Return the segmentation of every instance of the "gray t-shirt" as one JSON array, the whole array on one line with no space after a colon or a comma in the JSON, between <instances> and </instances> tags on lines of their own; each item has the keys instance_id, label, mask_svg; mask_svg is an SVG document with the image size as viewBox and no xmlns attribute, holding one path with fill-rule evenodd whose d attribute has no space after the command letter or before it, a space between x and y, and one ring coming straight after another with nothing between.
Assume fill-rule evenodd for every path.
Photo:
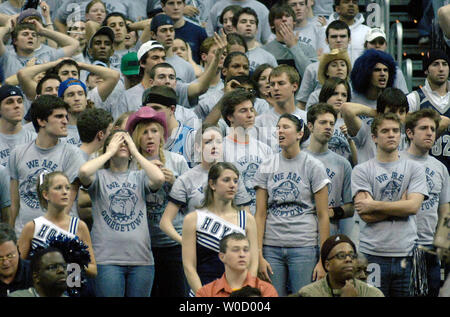
<instances>
[{"instance_id":1,"label":"gray t-shirt","mask_svg":"<svg viewBox=\"0 0 450 317\"><path fill-rule=\"evenodd\" d=\"M240 0L236 1L232 0L223 0L221 1L216 1L216 2L209 12L209 16L207 21L206 28L205 27L208 36L213 36L216 31L219 35L219 31L223 26L219 23L220 16L224 8L230 5L237 5L243 7L249 7L253 9L257 14L259 22L256 38L258 42L263 43L267 42L272 33L270 27L268 18L269 14L269 10L265 5L258 1L252 0Z\"/></svg>"},{"instance_id":2,"label":"gray t-shirt","mask_svg":"<svg viewBox=\"0 0 450 317\"><path fill-rule=\"evenodd\" d=\"M9 171L11 179L17 180L20 202L20 207L15 226L16 233L19 235L26 223L46 213L40 206L37 194L36 184L39 176L42 172L63 171L68 177L71 183L76 179L80 167L84 162L81 154L79 148L70 144L60 142L52 148L44 149L38 147L33 139L33 141L15 147L11 152L9 160Z\"/></svg>"},{"instance_id":3,"label":"gray t-shirt","mask_svg":"<svg viewBox=\"0 0 450 317\"><path fill-rule=\"evenodd\" d=\"M95 179L90 185L88 190L92 203L93 226L91 232L92 242L97 264L110 265L153 265L154 261L151 249L151 241L148 227L146 211L145 196L150 191L148 178L144 171L129 170L125 172L114 173L107 169L101 169L95 173Z\"/></svg>"},{"instance_id":4,"label":"gray t-shirt","mask_svg":"<svg viewBox=\"0 0 450 317\"><path fill-rule=\"evenodd\" d=\"M207 184L208 176L208 171L204 169L200 163L194 167L179 177L178 177L173 186L169 195L169 200L182 207L183 214L191 212L201 206L204 200L204 191ZM250 203L251 199L246 190L242 178L239 179L238 190L234 200L237 205L246 205Z\"/></svg>"},{"instance_id":5,"label":"gray t-shirt","mask_svg":"<svg viewBox=\"0 0 450 317\"><path fill-rule=\"evenodd\" d=\"M278 65L277 61L273 55L261 47L257 47L255 48L247 51L246 54L249 60L249 69L250 73L253 73L258 66L262 64L266 63L270 65L274 68Z\"/></svg>"},{"instance_id":6,"label":"gray t-shirt","mask_svg":"<svg viewBox=\"0 0 450 317\"><path fill-rule=\"evenodd\" d=\"M178 245L178 243L169 237L160 228L159 224L164 211L167 205L170 191L173 186L168 183L166 181L161 189L154 193L148 193L146 196L146 202L150 233L151 235L152 247L168 247ZM177 178L189 170L188 164L183 156L181 155L164 150L164 154L166 159L165 168L171 170L176 178ZM183 223L183 217L181 213L178 213L172 223L176 231L181 235Z\"/></svg>"},{"instance_id":7,"label":"gray t-shirt","mask_svg":"<svg viewBox=\"0 0 450 317\"><path fill-rule=\"evenodd\" d=\"M319 160L301 150L297 156L291 159L287 159L281 154L275 154L261 164L255 176L254 183L255 188L261 188L267 190L268 196L267 214L263 244L271 246L286 247L296 247L317 246L319 242L318 221L315 207L314 194L330 183L324 165Z\"/></svg>"},{"instance_id":8,"label":"gray t-shirt","mask_svg":"<svg viewBox=\"0 0 450 317\"><path fill-rule=\"evenodd\" d=\"M438 209L440 205L447 204L450 202L450 180L448 171L445 165L432 156L428 155L420 157L411 154L406 151L401 151L400 156L417 162L425 167L426 181L428 189L429 195L428 199L423 202L421 207L415 218L416 218L418 234L418 243L421 245L432 245L438 221Z\"/></svg>"},{"instance_id":9,"label":"gray t-shirt","mask_svg":"<svg viewBox=\"0 0 450 317\"><path fill-rule=\"evenodd\" d=\"M37 135L34 131L22 128L20 132L16 134L6 134L0 133L0 165L7 166L10 154L13 149L18 145L26 143L31 141L35 139Z\"/></svg>"},{"instance_id":10,"label":"gray t-shirt","mask_svg":"<svg viewBox=\"0 0 450 317\"><path fill-rule=\"evenodd\" d=\"M308 65L305 70L302 79L299 90L296 95L296 100L302 101L302 102L306 103L310 94L317 88L321 86L318 80L317 74L318 74L319 63L318 61Z\"/></svg>"},{"instance_id":11,"label":"gray t-shirt","mask_svg":"<svg viewBox=\"0 0 450 317\"><path fill-rule=\"evenodd\" d=\"M425 172L423 165L408 159L400 158L396 161L386 163L380 162L375 158L354 167L352 174L352 198L360 191L367 191L375 201L388 201L392 202L399 201L404 193L419 193L425 196L425 200L428 195ZM371 255L389 257L403 257L409 255L418 239L415 216L397 217L392 216L382 221L371 223L360 221L360 240L359 244L361 252Z\"/></svg>"},{"instance_id":12,"label":"gray t-shirt","mask_svg":"<svg viewBox=\"0 0 450 317\"><path fill-rule=\"evenodd\" d=\"M224 91L221 89L216 89L209 92L203 95L198 104L194 110L196 114L199 118L204 120L224 95ZM266 100L259 98L255 98L254 107L257 114L262 114L269 110L271 107Z\"/></svg>"},{"instance_id":13,"label":"gray t-shirt","mask_svg":"<svg viewBox=\"0 0 450 317\"><path fill-rule=\"evenodd\" d=\"M323 163L326 169L326 173L331 183L328 186L328 206L333 207L341 206L348 203L352 203L351 188L351 178L352 168L348 160L330 150L322 153L314 153L307 149L304 151L306 152L319 160ZM330 226L337 226L337 222L330 219Z\"/></svg>"},{"instance_id":14,"label":"gray t-shirt","mask_svg":"<svg viewBox=\"0 0 450 317\"><path fill-rule=\"evenodd\" d=\"M278 141L277 134L276 126L281 115L278 113L271 107L269 110L257 116L255 120L255 127L259 128L258 134L258 140L266 144L271 147L274 153L279 153L280 149ZM298 118L302 119L305 124L307 121L307 116L305 111L300 109L296 107L294 112L292 114ZM307 144L303 142L302 147L306 146Z\"/></svg>"},{"instance_id":15,"label":"gray t-shirt","mask_svg":"<svg viewBox=\"0 0 450 317\"><path fill-rule=\"evenodd\" d=\"M111 93L104 102L102 100L98 92L98 88L96 87L88 92L88 99L95 103L96 108L101 108L111 113L115 121L121 114L118 104L118 100L120 100L125 91L124 84L119 80Z\"/></svg>"},{"instance_id":16,"label":"gray t-shirt","mask_svg":"<svg viewBox=\"0 0 450 317\"><path fill-rule=\"evenodd\" d=\"M146 17L146 12L138 12L139 8L134 4L138 1L132 0L124 0L120 1L114 0L101 0L106 6L106 13L118 12L123 14L127 17L134 21L137 21L139 17ZM58 8L52 8L53 10L57 10L56 16L61 22L66 23L66 20L69 16L77 18L80 17L84 20L86 7L90 1L80 0L68 0L63 5Z\"/></svg>"},{"instance_id":17,"label":"gray t-shirt","mask_svg":"<svg viewBox=\"0 0 450 317\"><path fill-rule=\"evenodd\" d=\"M243 180L246 189L252 200L250 207L250 212L254 215L256 211L256 192L253 185L254 177L259 166L262 162L269 158L273 151L265 144L251 137L250 138L248 143L236 140L231 136L227 136L224 140L223 144L224 152L224 161L234 163L240 173L240 176Z\"/></svg>"},{"instance_id":18,"label":"gray t-shirt","mask_svg":"<svg viewBox=\"0 0 450 317\"><path fill-rule=\"evenodd\" d=\"M27 57L18 56L14 50L6 49L4 53L0 58L0 65L2 66L4 73L4 77L7 78L11 76L16 74L19 70L25 67L29 60L35 57L36 59L36 64L43 64L51 62L56 60L65 56L64 50L61 48L55 49L42 44L39 48L35 50L33 54Z\"/></svg>"},{"instance_id":19,"label":"gray t-shirt","mask_svg":"<svg viewBox=\"0 0 450 317\"><path fill-rule=\"evenodd\" d=\"M8 168L4 167L5 166L0 165L0 220L1 218L1 209L2 209L11 205L10 194L10 179L9 172Z\"/></svg>"},{"instance_id":20,"label":"gray t-shirt","mask_svg":"<svg viewBox=\"0 0 450 317\"><path fill-rule=\"evenodd\" d=\"M169 57L166 58L166 62L173 66L175 70L177 81L180 81L185 83L189 83L195 80L196 78L194 69L192 65L177 55L174 54L173 56Z\"/></svg>"},{"instance_id":21,"label":"gray t-shirt","mask_svg":"<svg viewBox=\"0 0 450 317\"><path fill-rule=\"evenodd\" d=\"M65 137L61 138L61 142L62 142L74 145L78 147L80 147L82 143L82 142L79 135L77 126L75 125L67 125L67 129L68 133L67 137Z\"/></svg>"}]
</instances>

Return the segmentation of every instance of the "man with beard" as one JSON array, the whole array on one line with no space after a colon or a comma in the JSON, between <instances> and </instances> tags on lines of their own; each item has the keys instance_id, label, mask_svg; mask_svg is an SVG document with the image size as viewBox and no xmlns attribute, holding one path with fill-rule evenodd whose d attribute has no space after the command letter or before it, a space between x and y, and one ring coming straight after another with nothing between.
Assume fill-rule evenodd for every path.
<instances>
[{"instance_id":1,"label":"man with beard","mask_svg":"<svg viewBox=\"0 0 450 317\"><path fill-rule=\"evenodd\" d=\"M423 70L426 76L425 85L412 92L407 97L411 113L420 109L429 108L438 112L441 116L441 120L437 134L437 139L433 147L429 153L446 165L448 171L450 171L450 132L449 128L450 118L450 86L448 82L449 76L449 60L447 54L441 50L431 50L425 53L423 60Z\"/></svg>"},{"instance_id":2,"label":"man with beard","mask_svg":"<svg viewBox=\"0 0 450 317\"><path fill-rule=\"evenodd\" d=\"M330 232L334 234L339 232L348 235L350 235L354 221L351 219L340 220L353 216L354 211L351 194L351 174L352 168L348 160L332 151L328 147L328 143L333 135L337 114L335 110L331 105L321 103L311 106L307 114L307 122L308 128L311 132L310 143L306 151L322 162L326 167L326 171L331 183L328 188L329 192L328 196L329 206L328 210L330 218Z\"/></svg>"},{"instance_id":3,"label":"man with beard","mask_svg":"<svg viewBox=\"0 0 450 317\"><path fill-rule=\"evenodd\" d=\"M401 121L395 113L384 113L378 115L374 120L371 126L372 139L376 145L376 157L355 167L352 173L352 193L355 209L362 220L360 224L360 233L359 244L361 253L367 258L369 263L376 263L380 274L380 289L385 296L393 297L402 296L409 296L412 267L412 257L418 238L416 220L415 216L419 210L424 198L428 198L428 190L425 180L425 168L417 162L403 158L399 158L398 148L400 140Z\"/></svg>"},{"instance_id":4,"label":"man with beard","mask_svg":"<svg viewBox=\"0 0 450 317\"><path fill-rule=\"evenodd\" d=\"M298 296L303 297L384 297L382 292L378 289L369 285L362 281L355 278L353 271L354 265L358 255L354 244L346 235L335 235L329 237L323 244L321 250L321 256L322 262L327 273L326 277L315 282L305 286L298 292Z\"/></svg>"}]
</instances>

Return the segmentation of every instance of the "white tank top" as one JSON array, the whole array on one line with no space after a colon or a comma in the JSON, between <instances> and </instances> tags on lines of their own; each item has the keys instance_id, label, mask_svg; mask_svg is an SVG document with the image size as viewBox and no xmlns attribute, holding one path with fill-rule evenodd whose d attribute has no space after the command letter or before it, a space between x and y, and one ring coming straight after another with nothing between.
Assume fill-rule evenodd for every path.
<instances>
[{"instance_id":1,"label":"white tank top","mask_svg":"<svg viewBox=\"0 0 450 317\"><path fill-rule=\"evenodd\" d=\"M35 227L33 237L31 244L31 248L34 249L39 246L43 247L47 247L51 239L58 237L62 238L65 237L74 238L78 236L76 235L79 221L79 218L75 217L71 217L69 232L57 226L51 222L43 216L36 218L32 221L35 223Z\"/></svg>"}]
</instances>

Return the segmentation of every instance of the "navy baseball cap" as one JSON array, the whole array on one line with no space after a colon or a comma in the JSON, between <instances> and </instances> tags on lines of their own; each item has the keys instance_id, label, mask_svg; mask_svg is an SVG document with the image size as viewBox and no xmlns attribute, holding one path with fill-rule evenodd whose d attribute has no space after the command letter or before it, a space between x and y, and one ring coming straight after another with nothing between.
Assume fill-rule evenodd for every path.
<instances>
[{"instance_id":1,"label":"navy baseball cap","mask_svg":"<svg viewBox=\"0 0 450 317\"><path fill-rule=\"evenodd\" d=\"M156 33L156 32L158 28L159 27L163 25L174 25L174 23L172 19L167 15L163 14L159 14L152 18L152 20L150 26L150 30Z\"/></svg>"},{"instance_id":2,"label":"navy baseball cap","mask_svg":"<svg viewBox=\"0 0 450 317\"><path fill-rule=\"evenodd\" d=\"M20 88L16 86L9 85L5 85L0 87L0 103L5 99L11 96L19 96L23 97L23 94Z\"/></svg>"}]
</instances>

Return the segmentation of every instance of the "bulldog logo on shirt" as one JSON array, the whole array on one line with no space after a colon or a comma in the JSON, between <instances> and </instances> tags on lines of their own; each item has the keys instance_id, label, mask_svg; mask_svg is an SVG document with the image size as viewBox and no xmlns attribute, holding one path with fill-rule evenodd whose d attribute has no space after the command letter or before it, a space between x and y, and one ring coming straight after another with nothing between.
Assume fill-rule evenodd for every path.
<instances>
[{"instance_id":1,"label":"bulldog logo on shirt","mask_svg":"<svg viewBox=\"0 0 450 317\"><path fill-rule=\"evenodd\" d=\"M23 183L19 186L19 190L20 196L25 204L29 207L37 210L40 206L37 191L37 181L40 174L44 172L46 173L51 172L45 168L41 168L37 170L32 174L28 175Z\"/></svg>"},{"instance_id":2,"label":"bulldog logo on shirt","mask_svg":"<svg viewBox=\"0 0 450 317\"><path fill-rule=\"evenodd\" d=\"M384 201L392 201L397 198L400 191L401 185L402 184L394 180L392 180L388 182L388 183L381 191L381 200Z\"/></svg>"},{"instance_id":3,"label":"bulldog logo on shirt","mask_svg":"<svg viewBox=\"0 0 450 317\"><path fill-rule=\"evenodd\" d=\"M135 193L133 193L130 189L126 188L122 188L115 193L110 195L109 200L110 198L110 203L109 212L111 213L111 217L115 220L122 223L126 222L130 220L134 217L135 213L135 208L138 198Z\"/></svg>"},{"instance_id":4,"label":"bulldog logo on shirt","mask_svg":"<svg viewBox=\"0 0 450 317\"><path fill-rule=\"evenodd\" d=\"M299 196L300 193L296 185L290 181L285 181L278 186L274 189L273 190L273 195L277 201L284 203L285 202L289 202L296 201Z\"/></svg>"}]
</instances>

